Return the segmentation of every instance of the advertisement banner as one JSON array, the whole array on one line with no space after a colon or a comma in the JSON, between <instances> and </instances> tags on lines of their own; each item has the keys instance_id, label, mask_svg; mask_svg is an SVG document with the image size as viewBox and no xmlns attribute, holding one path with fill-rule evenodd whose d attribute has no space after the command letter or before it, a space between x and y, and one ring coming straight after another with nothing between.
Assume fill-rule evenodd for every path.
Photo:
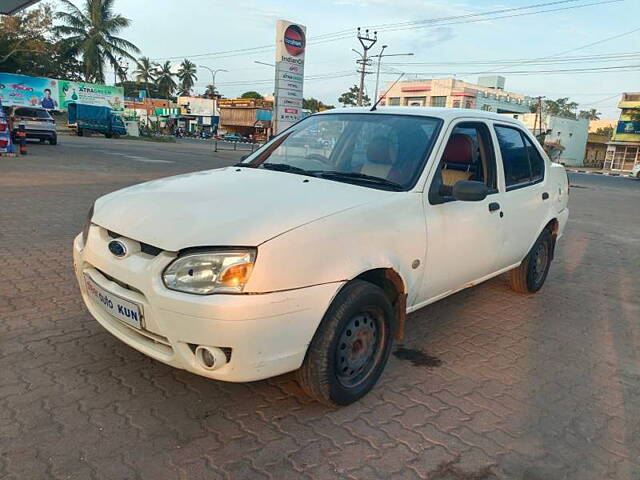
<instances>
[{"instance_id":1,"label":"advertisement banner","mask_svg":"<svg viewBox=\"0 0 640 480\"><path fill-rule=\"evenodd\" d=\"M58 100L58 84L57 80L53 79L5 73L0 73L0 99L4 106L39 106L50 110L59 109Z\"/></svg>"},{"instance_id":2,"label":"advertisement banner","mask_svg":"<svg viewBox=\"0 0 640 480\"><path fill-rule=\"evenodd\" d=\"M619 121L617 125L616 134L640 134L640 121Z\"/></svg>"},{"instance_id":3,"label":"advertisement banner","mask_svg":"<svg viewBox=\"0 0 640 480\"><path fill-rule=\"evenodd\" d=\"M304 64L306 43L306 27L284 20L279 20L276 25L275 88L275 110L276 114L274 120L273 133L276 134L284 130L301 119Z\"/></svg>"},{"instance_id":4,"label":"advertisement banner","mask_svg":"<svg viewBox=\"0 0 640 480\"><path fill-rule=\"evenodd\" d=\"M124 91L123 87L109 86L83 82L78 82L63 80L58 80L59 101L60 109L66 110L69 103L76 103L109 107L115 112L123 112L124 108Z\"/></svg>"}]
</instances>

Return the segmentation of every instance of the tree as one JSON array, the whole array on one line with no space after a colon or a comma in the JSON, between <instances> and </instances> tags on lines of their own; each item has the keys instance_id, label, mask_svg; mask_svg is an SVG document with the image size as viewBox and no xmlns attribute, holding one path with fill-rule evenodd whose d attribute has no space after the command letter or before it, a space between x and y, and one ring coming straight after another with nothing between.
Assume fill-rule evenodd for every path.
<instances>
[{"instance_id":1,"label":"tree","mask_svg":"<svg viewBox=\"0 0 640 480\"><path fill-rule=\"evenodd\" d=\"M356 84L347 91L343 93L338 99L338 102L345 106L353 106L357 105L357 100L359 88ZM362 100L364 106L368 106L372 104L367 94L363 94Z\"/></svg>"},{"instance_id":2,"label":"tree","mask_svg":"<svg viewBox=\"0 0 640 480\"><path fill-rule=\"evenodd\" d=\"M309 98L307 99L303 99L303 109L308 109L315 113L316 112L322 111L335 108L333 105L326 105L321 101L317 99L313 98Z\"/></svg>"},{"instance_id":3,"label":"tree","mask_svg":"<svg viewBox=\"0 0 640 480\"><path fill-rule=\"evenodd\" d=\"M73 57L65 54L62 42L57 41L51 32L53 25L52 19L53 11L47 3L12 16L0 16L0 71L29 75L79 80L81 79L81 71L79 62Z\"/></svg>"},{"instance_id":4,"label":"tree","mask_svg":"<svg viewBox=\"0 0 640 480\"><path fill-rule=\"evenodd\" d=\"M244 92L240 97L240 98L244 98L246 99L250 98L257 99L263 99L264 97L259 93L255 91L246 91L248 92Z\"/></svg>"},{"instance_id":5,"label":"tree","mask_svg":"<svg viewBox=\"0 0 640 480\"><path fill-rule=\"evenodd\" d=\"M197 74L196 65L188 59L184 59L181 64L177 74L178 78L180 81L180 94L182 95L189 96L196 80L197 80Z\"/></svg>"},{"instance_id":6,"label":"tree","mask_svg":"<svg viewBox=\"0 0 640 480\"><path fill-rule=\"evenodd\" d=\"M156 78L158 66L157 64L153 62L147 57L142 56L137 62L137 69L133 72L135 80L142 83L146 86L148 92L150 88L150 85L156 82Z\"/></svg>"},{"instance_id":7,"label":"tree","mask_svg":"<svg viewBox=\"0 0 640 480\"><path fill-rule=\"evenodd\" d=\"M124 88L124 97L138 97L140 90L146 90L148 98L158 98L160 94L159 93L155 84L150 84L148 85L143 82L127 80L116 83L116 86L120 86Z\"/></svg>"},{"instance_id":8,"label":"tree","mask_svg":"<svg viewBox=\"0 0 640 480\"><path fill-rule=\"evenodd\" d=\"M113 12L113 6L114 0L86 0L82 10L78 8L68 0L61 0L67 8L67 12L57 12L55 17L63 23L54 27L54 32L63 36L67 54L81 57L85 81L105 82L104 66L107 61L122 78L122 71L119 62L119 58L126 58L136 61L132 54L140 51L134 44L123 38L116 36L120 31L130 25L129 19Z\"/></svg>"},{"instance_id":9,"label":"tree","mask_svg":"<svg viewBox=\"0 0 640 480\"><path fill-rule=\"evenodd\" d=\"M158 67L157 72L156 80L159 92L162 97L168 99L172 96L176 89L177 85L174 79L175 74L171 70L171 63L168 61L164 61L166 62Z\"/></svg>"},{"instance_id":10,"label":"tree","mask_svg":"<svg viewBox=\"0 0 640 480\"><path fill-rule=\"evenodd\" d=\"M605 126L607 127L602 127L598 128L595 132L596 135L601 135L609 137L609 138L612 137L614 130L613 126Z\"/></svg>"},{"instance_id":11,"label":"tree","mask_svg":"<svg viewBox=\"0 0 640 480\"><path fill-rule=\"evenodd\" d=\"M600 118L601 113L596 110L598 109L592 108L589 110L581 110L578 115L579 118L585 118L589 120L599 120Z\"/></svg>"},{"instance_id":12,"label":"tree","mask_svg":"<svg viewBox=\"0 0 640 480\"><path fill-rule=\"evenodd\" d=\"M576 102L570 102L569 97L566 97L555 100L544 100L544 109L545 113L555 116L566 118L576 118L575 110L577 109L578 105Z\"/></svg>"}]
</instances>

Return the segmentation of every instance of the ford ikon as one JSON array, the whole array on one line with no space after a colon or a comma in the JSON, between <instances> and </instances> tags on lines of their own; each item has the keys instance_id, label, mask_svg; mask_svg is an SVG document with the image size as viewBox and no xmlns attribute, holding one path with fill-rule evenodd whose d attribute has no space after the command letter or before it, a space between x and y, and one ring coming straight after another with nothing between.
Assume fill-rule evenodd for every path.
<instances>
[{"instance_id":1,"label":"ford ikon","mask_svg":"<svg viewBox=\"0 0 640 480\"><path fill-rule=\"evenodd\" d=\"M506 272L516 293L536 293L545 282L558 240L567 224L568 180L563 166L551 162L534 137L518 120L486 112L456 109L389 107L373 111L361 108L334 110L310 116L286 130L235 166L159 179L113 192L97 199L73 245L75 271L86 306L100 324L123 342L159 361L212 379L236 382L254 381L296 370L299 382L307 393L328 405L346 405L362 397L373 387L385 367L393 341L403 339L407 314L449 295Z\"/></svg>"}]
</instances>

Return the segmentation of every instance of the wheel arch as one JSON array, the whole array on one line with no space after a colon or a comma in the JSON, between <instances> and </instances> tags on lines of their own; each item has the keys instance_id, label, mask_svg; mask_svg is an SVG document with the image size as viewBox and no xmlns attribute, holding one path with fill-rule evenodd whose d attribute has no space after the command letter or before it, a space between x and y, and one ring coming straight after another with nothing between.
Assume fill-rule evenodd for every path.
<instances>
[{"instance_id":1,"label":"wheel arch","mask_svg":"<svg viewBox=\"0 0 640 480\"><path fill-rule=\"evenodd\" d=\"M407 291L406 284L401 275L394 269L390 267L382 267L364 271L351 280L362 280L373 284L381 288L385 293L389 299L396 314L394 325L394 336L396 340L403 340L406 321L406 317Z\"/></svg>"}]
</instances>

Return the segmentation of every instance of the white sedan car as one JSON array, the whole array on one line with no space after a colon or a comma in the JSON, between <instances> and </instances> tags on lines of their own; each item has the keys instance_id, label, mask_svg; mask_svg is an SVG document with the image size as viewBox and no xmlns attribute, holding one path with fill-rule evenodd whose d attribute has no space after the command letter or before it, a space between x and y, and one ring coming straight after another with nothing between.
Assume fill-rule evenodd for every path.
<instances>
[{"instance_id":1,"label":"white sedan car","mask_svg":"<svg viewBox=\"0 0 640 480\"><path fill-rule=\"evenodd\" d=\"M507 271L516 292L533 293L542 287L567 220L568 181L563 166L551 163L533 136L517 120L474 110L388 107L373 111L366 109L333 110L308 117L273 139L238 165L146 182L98 198L73 246L75 270L84 301L95 319L117 338L154 359L213 379L237 382L258 380L296 370L304 391L328 405L346 405L364 396L378 380L388 359L393 339L403 339L407 313Z\"/></svg>"}]
</instances>

